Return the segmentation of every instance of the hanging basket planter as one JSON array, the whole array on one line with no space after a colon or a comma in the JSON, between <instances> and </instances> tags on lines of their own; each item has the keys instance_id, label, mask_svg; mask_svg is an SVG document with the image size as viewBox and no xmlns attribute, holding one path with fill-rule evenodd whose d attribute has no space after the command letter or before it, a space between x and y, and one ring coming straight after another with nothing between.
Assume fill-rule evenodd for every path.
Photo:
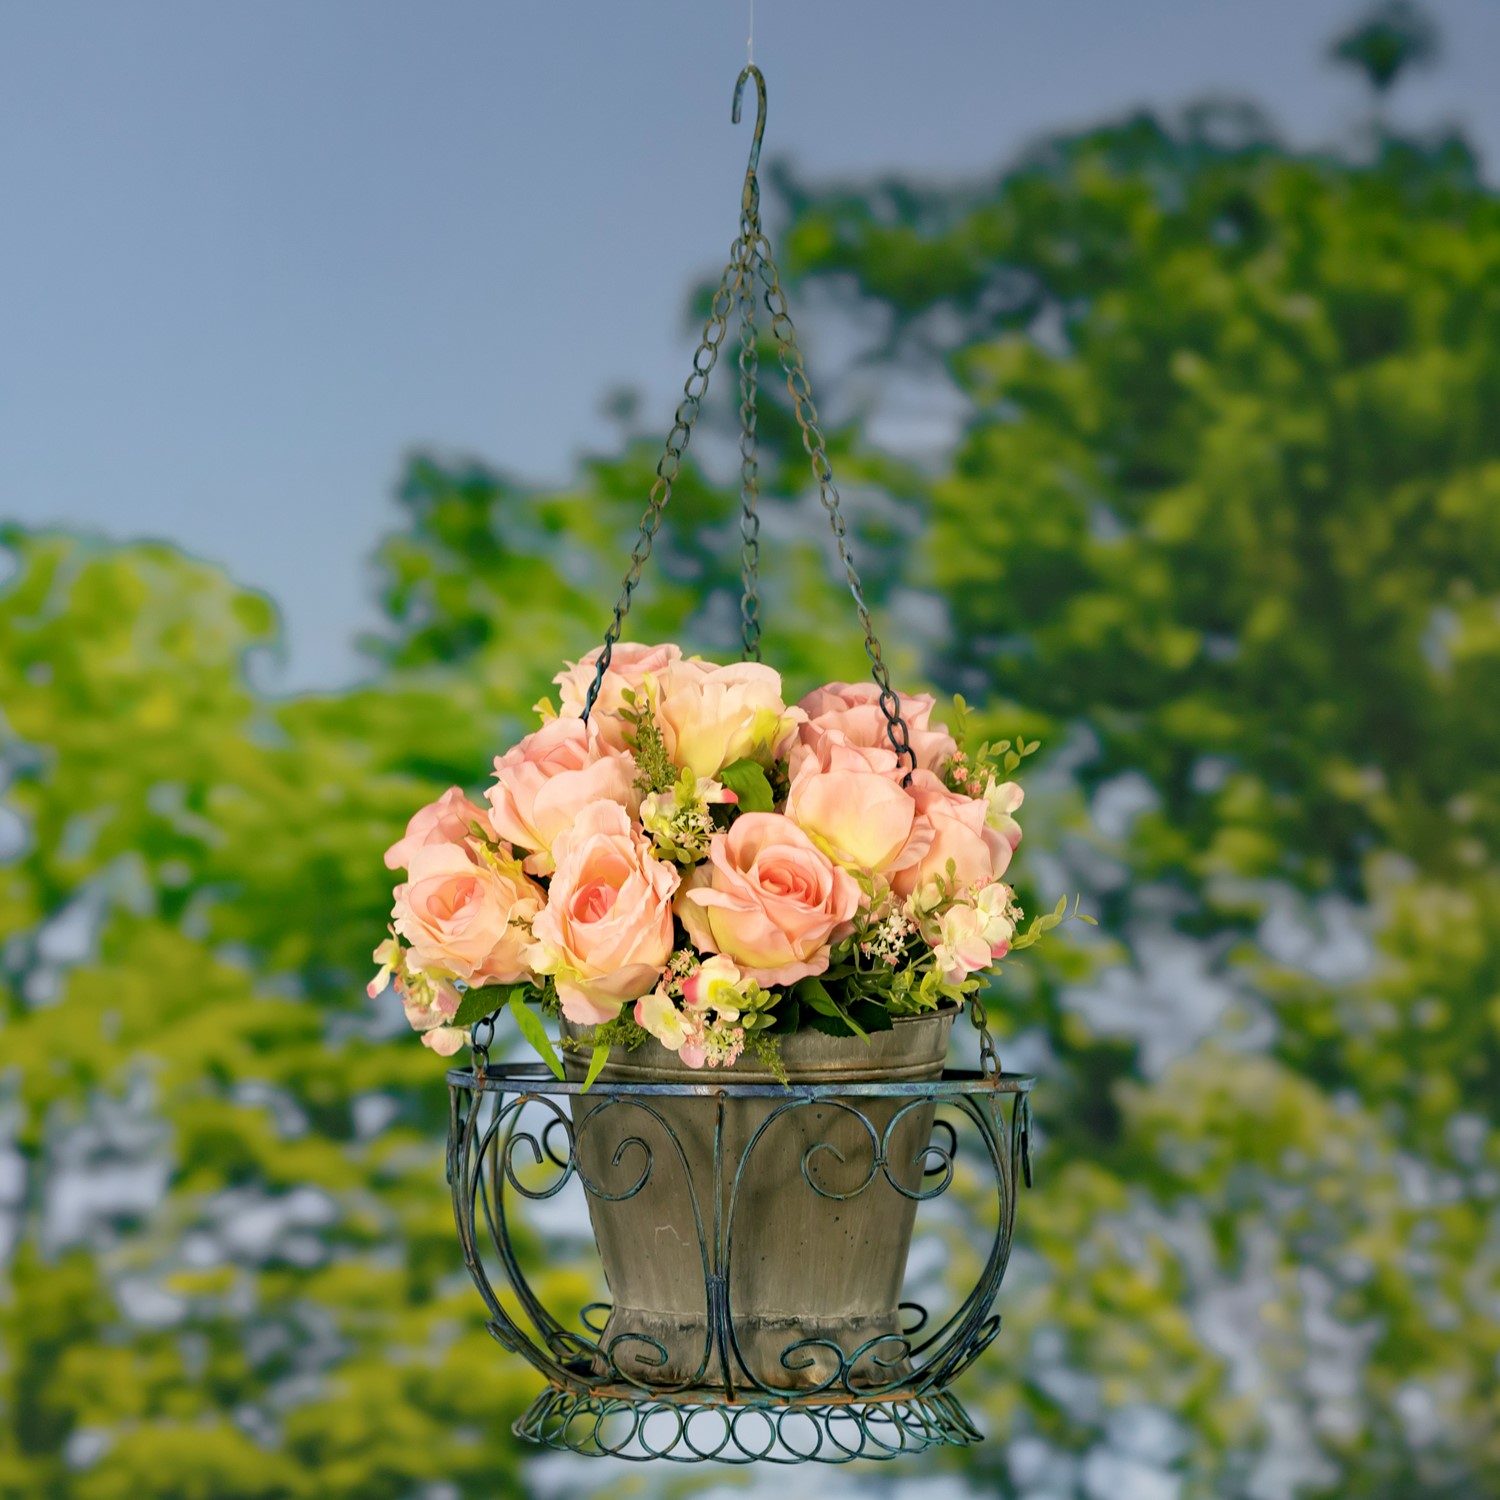
<instances>
[{"instance_id":1,"label":"hanging basket planter","mask_svg":"<svg viewBox=\"0 0 1500 1500\"><path fill-rule=\"evenodd\" d=\"M583 1455L732 1463L876 1460L981 1438L950 1386L999 1333L994 1304L1009 1257L1019 1179L1029 1181L1029 1077L939 1070L949 1016L895 1024L885 1048L804 1034L785 1049L790 1086L755 1070L704 1077L649 1046L607 1066L585 1095L581 1080L558 1081L539 1064L452 1070L449 1175L464 1260L484 1300L496 1342L532 1363L547 1385L514 1428L526 1440ZM516 1248L531 1234L516 1214L568 1195L585 1198L612 1300L557 1309L532 1285ZM913 1221L921 1210L965 1189L973 1209L958 1219L965 1242L980 1217L990 1226L976 1277L944 1317L903 1291Z\"/></svg>"},{"instance_id":2,"label":"hanging basket planter","mask_svg":"<svg viewBox=\"0 0 1500 1500\"><path fill-rule=\"evenodd\" d=\"M855 567L800 353L759 213L758 159L765 120L765 80L751 65L735 86L734 120L749 81L759 104L739 226L603 645L558 675L561 705L543 705L543 726L499 759L483 806L455 787L415 815L385 862L404 871L372 995L391 980L424 1043L443 1056L471 1045L472 1064L452 1070L448 1173L464 1261L484 1300L495 1340L536 1367L547 1386L514 1429L535 1442L584 1454L738 1463L886 1457L980 1438L949 1387L999 1331L995 1302L1010 1250L1018 1177L1029 1181L1030 1079L1001 1072L979 993L1002 959L1066 918L1065 905L1025 924L1004 875L1020 839L1014 771L1034 745L967 745L932 717L933 699L894 691ZM760 662L756 432L758 309L764 309L864 636L871 681L827 684L789 705L778 674ZM621 645L622 629L732 314L739 311L744 661L723 667L665 646ZM588 1223L599 1258L595 1293L582 1266L536 1271L536 1242ZM952 1026L966 1016L979 1032L979 1070L944 1071ZM513 1026L542 1062L491 1062L500 1026ZM949 1243L937 1273L910 1250L922 1224Z\"/></svg>"}]
</instances>

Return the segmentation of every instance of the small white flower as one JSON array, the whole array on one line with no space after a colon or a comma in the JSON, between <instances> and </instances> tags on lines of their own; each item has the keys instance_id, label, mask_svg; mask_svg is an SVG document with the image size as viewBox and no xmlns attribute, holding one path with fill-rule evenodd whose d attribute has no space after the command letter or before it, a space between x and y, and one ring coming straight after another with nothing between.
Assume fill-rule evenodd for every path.
<instances>
[{"instance_id":1,"label":"small white flower","mask_svg":"<svg viewBox=\"0 0 1500 1500\"><path fill-rule=\"evenodd\" d=\"M669 995L659 988L637 999L635 1007L635 1020L669 1051L678 1052L689 1038L688 1026Z\"/></svg>"},{"instance_id":2,"label":"small white flower","mask_svg":"<svg viewBox=\"0 0 1500 1500\"><path fill-rule=\"evenodd\" d=\"M724 955L714 955L703 962L695 972L683 981L682 991L685 1004L693 1011L702 1013L713 1009L719 1021L732 1022L739 1018L742 1001L741 988L744 982L741 972L731 959Z\"/></svg>"}]
</instances>

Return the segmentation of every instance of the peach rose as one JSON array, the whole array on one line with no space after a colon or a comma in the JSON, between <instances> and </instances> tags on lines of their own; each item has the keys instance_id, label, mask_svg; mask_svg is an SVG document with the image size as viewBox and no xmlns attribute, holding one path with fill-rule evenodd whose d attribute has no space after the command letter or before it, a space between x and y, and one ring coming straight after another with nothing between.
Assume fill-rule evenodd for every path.
<instances>
[{"instance_id":1,"label":"peach rose","mask_svg":"<svg viewBox=\"0 0 1500 1500\"><path fill-rule=\"evenodd\" d=\"M466 798L459 787L453 786L435 801L419 809L410 819L404 836L385 851L384 860L387 869L409 868L416 851L425 846L437 844L463 845L472 835L471 825L477 822L481 828L488 828L489 820L484 811Z\"/></svg>"},{"instance_id":2,"label":"peach rose","mask_svg":"<svg viewBox=\"0 0 1500 1500\"><path fill-rule=\"evenodd\" d=\"M799 745L793 755L793 773L784 813L840 864L886 877L920 860L931 840L926 826L913 834L917 803L892 772L898 765L893 751L850 746L842 730L824 730L813 745Z\"/></svg>"},{"instance_id":3,"label":"peach rose","mask_svg":"<svg viewBox=\"0 0 1500 1500\"><path fill-rule=\"evenodd\" d=\"M911 791L916 810L912 834L927 841L919 860L900 869L891 880L896 893L906 896L937 877L946 878L948 861L954 862L956 884L965 889L985 886L1005 873L1014 850L1006 837L985 823L989 805L984 799L973 799L951 791L931 771L919 770L913 776Z\"/></svg>"},{"instance_id":4,"label":"peach rose","mask_svg":"<svg viewBox=\"0 0 1500 1500\"><path fill-rule=\"evenodd\" d=\"M677 913L699 950L730 956L746 976L764 985L783 985L827 969L830 941L840 935L860 904L861 891L853 878L834 864L787 816L771 813L743 813L727 832L713 837L708 862L692 871L677 899Z\"/></svg>"},{"instance_id":5,"label":"peach rose","mask_svg":"<svg viewBox=\"0 0 1500 1500\"><path fill-rule=\"evenodd\" d=\"M798 705L809 716L799 735L804 744L813 744L823 730L842 730L850 744L891 749L887 720L880 704L880 688L872 681L853 684L833 682L806 695ZM930 695L898 695L900 711L908 729L910 743L919 768L936 771L957 751L957 744L944 725L928 726L935 699ZM909 764L902 756L903 773Z\"/></svg>"},{"instance_id":6,"label":"peach rose","mask_svg":"<svg viewBox=\"0 0 1500 1500\"><path fill-rule=\"evenodd\" d=\"M629 727L620 716L626 689L639 692L648 675L656 676L668 668L683 662L681 649L672 643L653 646L621 642L614 646L589 722L598 724L605 744L616 750L626 749L625 736ZM558 685L562 718L581 718L602 648L595 649L554 677L553 682Z\"/></svg>"},{"instance_id":7,"label":"peach rose","mask_svg":"<svg viewBox=\"0 0 1500 1500\"><path fill-rule=\"evenodd\" d=\"M474 985L517 982L533 978L522 954L527 941L524 926L537 913L544 892L523 874L519 865L483 853L476 864L469 851L449 843L423 845L411 857L409 881L396 888L393 927L410 945L410 964L415 968L445 973Z\"/></svg>"},{"instance_id":8,"label":"peach rose","mask_svg":"<svg viewBox=\"0 0 1500 1500\"><path fill-rule=\"evenodd\" d=\"M490 822L498 836L528 851L523 867L532 874L549 875L555 867L551 851L555 838L571 825L583 808L596 801L616 801L634 815L641 798L635 786L636 763L628 751L610 748L603 740L600 727L592 720L587 724L576 718L552 719L494 762L497 784L485 793L491 805Z\"/></svg>"},{"instance_id":9,"label":"peach rose","mask_svg":"<svg viewBox=\"0 0 1500 1500\"><path fill-rule=\"evenodd\" d=\"M875 773L899 784L910 767L905 757L899 759L890 744L868 745L852 743L843 731L804 723L799 726L799 741L791 746L788 761L788 774L793 781L809 759L823 768L854 769Z\"/></svg>"},{"instance_id":10,"label":"peach rose","mask_svg":"<svg viewBox=\"0 0 1500 1500\"><path fill-rule=\"evenodd\" d=\"M690 769L698 777L712 777L725 766L748 757L766 764L786 753L804 716L800 710L787 708L782 698L780 676L775 670L760 663L744 662L721 667L686 661L661 673L657 680L656 716L668 754L676 766Z\"/></svg>"},{"instance_id":11,"label":"peach rose","mask_svg":"<svg viewBox=\"0 0 1500 1500\"><path fill-rule=\"evenodd\" d=\"M586 807L552 845L556 864L545 906L535 918L529 960L539 973L554 974L564 1016L581 1024L601 1024L617 1016L623 1004L649 992L658 982L673 947L672 899L680 882L676 867L653 857L648 843L617 802L597 802Z\"/></svg>"}]
</instances>

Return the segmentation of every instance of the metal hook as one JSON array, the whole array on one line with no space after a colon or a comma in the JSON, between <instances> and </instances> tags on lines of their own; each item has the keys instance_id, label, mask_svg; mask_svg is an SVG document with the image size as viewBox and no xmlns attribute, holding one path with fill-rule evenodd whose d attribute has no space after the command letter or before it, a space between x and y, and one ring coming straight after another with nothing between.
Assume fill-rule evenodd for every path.
<instances>
[{"instance_id":1,"label":"metal hook","mask_svg":"<svg viewBox=\"0 0 1500 1500\"><path fill-rule=\"evenodd\" d=\"M739 124L741 117L741 100L747 80L754 79L757 98L757 115L746 174L742 202L743 212L753 220L758 216L759 191L757 178L758 166L767 113L766 84L760 69L752 63L746 66L737 79L733 100L732 123Z\"/></svg>"}]
</instances>

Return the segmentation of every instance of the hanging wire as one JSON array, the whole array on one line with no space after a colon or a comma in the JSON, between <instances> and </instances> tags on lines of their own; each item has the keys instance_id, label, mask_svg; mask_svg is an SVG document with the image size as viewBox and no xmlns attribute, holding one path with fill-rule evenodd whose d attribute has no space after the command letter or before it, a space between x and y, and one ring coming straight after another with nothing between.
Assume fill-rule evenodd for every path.
<instances>
[{"instance_id":1,"label":"hanging wire","mask_svg":"<svg viewBox=\"0 0 1500 1500\"><path fill-rule=\"evenodd\" d=\"M751 62L739 73L733 97L732 122L739 123L745 84L754 82L757 110L742 196L740 232L716 292L655 481L584 706L585 722L594 706L678 472L735 302L755 297L760 288L797 421L859 619L890 742L900 763L909 764L902 783L909 786L918 765L898 696L893 687L848 542L847 531L803 361L770 246L760 226L758 168L767 114L766 85L760 69ZM755 392L745 340L754 340L753 307L748 332L741 323L742 493L742 613L746 654L758 656L759 629L757 471L755 460L753 414Z\"/></svg>"}]
</instances>

